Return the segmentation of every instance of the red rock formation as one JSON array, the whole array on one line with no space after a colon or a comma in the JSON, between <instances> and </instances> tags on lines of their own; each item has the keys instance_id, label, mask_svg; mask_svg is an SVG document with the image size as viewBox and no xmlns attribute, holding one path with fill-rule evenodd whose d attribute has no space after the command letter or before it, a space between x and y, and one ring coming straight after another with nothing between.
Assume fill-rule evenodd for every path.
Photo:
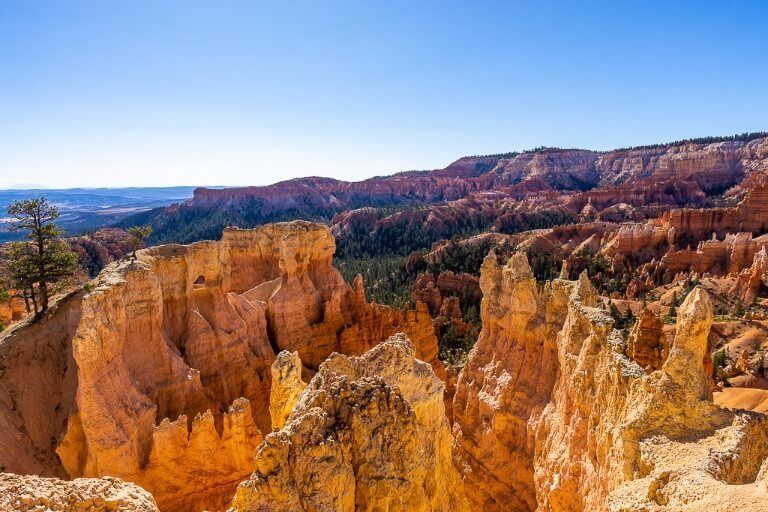
<instances>
[{"instance_id":1,"label":"red rock formation","mask_svg":"<svg viewBox=\"0 0 768 512\"><path fill-rule=\"evenodd\" d=\"M730 290L733 295L746 304L751 304L756 298L759 290L764 286L768 286L768 254L764 245L759 252L754 255L752 265L739 273L731 290Z\"/></svg>"},{"instance_id":2,"label":"red rock formation","mask_svg":"<svg viewBox=\"0 0 768 512\"><path fill-rule=\"evenodd\" d=\"M630 333L627 342L627 356L649 372L660 369L668 355L668 347L663 329L664 325L660 318L649 309L645 308L640 315Z\"/></svg>"},{"instance_id":3,"label":"red rock formation","mask_svg":"<svg viewBox=\"0 0 768 512\"><path fill-rule=\"evenodd\" d=\"M596 291L583 274L578 283L556 280L543 290L535 286L524 259L517 258L502 270L491 257L483 267L483 332L459 377L454 402L455 461L464 476L471 507L478 510L532 511L537 510L570 511L684 510L701 512L709 510L765 510L765 478L761 470L768 456L768 425L762 415L722 410L712 403L710 368L707 363L708 335L713 316L711 302L702 288L694 288L679 309L676 334L667 354L658 350L661 336L658 319L643 314L628 347L604 310L600 308Z\"/></svg>"},{"instance_id":4,"label":"red rock formation","mask_svg":"<svg viewBox=\"0 0 768 512\"><path fill-rule=\"evenodd\" d=\"M582 217L586 206L590 218L619 221L644 219L675 207L693 204L704 206L712 195L731 189L728 198L737 199L760 182L758 176L768 171L768 141L761 137L748 142L692 143L598 153L580 150L545 149L517 154L463 158L444 169L426 172L408 172L351 183L324 178L302 178L267 186L215 190L197 189L194 197L183 206L173 205L153 216L159 229L166 230L170 217L183 224L191 221L206 223L208 214L223 208L256 210L265 219L291 212L297 215L334 217L333 233L339 237L360 236L358 229L383 236L387 233L401 234L404 229L415 232L427 243L448 237L467 226L490 226L508 232L572 222ZM390 214L381 206L426 204L426 208L410 209ZM165 238L182 235L167 231ZM187 211L194 211L195 215L185 216Z\"/></svg>"},{"instance_id":5,"label":"red rock formation","mask_svg":"<svg viewBox=\"0 0 768 512\"><path fill-rule=\"evenodd\" d=\"M132 248L130 241L130 235L124 230L117 228L102 228L92 233L80 236L67 238L68 243L77 254L80 263L92 278L108 264L123 257L131 252Z\"/></svg>"},{"instance_id":6,"label":"red rock formation","mask_svg":"<svg viewBox=\"0 0 768 512\"><path fill-rule=\"evenodd\" d=\"M10 324L20 320L26 315L26 308L23 299L15 295L15 292L12 290L7 292L8 294L7 298L5 297L0 297L0 324L5 328L9 326Z\"/></svg>"},{"instance_id":7,"label":"red rock formation","mask_svg":"<svg viewBox=\"0 0 768 512\"><path fill-rule=\"evenodd\" d=\"M728 208L692 209L694 208L674 209L666 212L659 218L648 222L643 229L658 232L660 236L665 236L669 245L674 248L682 248L688 244L707 240L713 237L722 238L731 233L747 232L754 234L763 233L768 222L768 207L766 203L768 196L768 185L757 184L736 207ZM627 233L624 238L631 238L632 233ZM619 247L617 252L626 252Z\"/></svg>"},{"instance_id":8,"label":"red rock formation","mask_svg":"<svg viewBox=\"0 0 768 512\"><path fill-rule=\"evenodd\" d=\"M503 269L498 266L495 254L491 253L484 261L480 283L483 292L482 313L483 329L459 377L453 404L454 434L457 445L455 456L457 467L464 472L467 493L472 509L489 511L530 510L536 509L536 498L534 490L533 445L528 423L538 416L549 401L551 390L557 376L557 366L555 336L562 326L572 283L556 280L542 288L537 287L524 253L515 253Z\"/></svg>"},{"instance_id":9,"label":"red rock formation","mask_svg":"<svg viewBox=\"0 0 768 512\"><path fill-rule=\"evenodd\" d=\"M296 350L311 371L333 352L360 354L395 332L407 332L416 345L418 355L442 374L432 322L425 305L409 312L367 303L360 279L350 288L331 264L335 242L325 226L303 222L263 226L255 230L226 230L221 242L201 242L189 246L171 245L140 251L138 261L123 260L106 267L88 293L81 291L61 299L42 321L19 324L0 339L5 355L0 363L10 370L0 373L0 431L19 442L0 446L0 462L6 470L74 476L114 475L139 483L151 491L162 510L188 510L225 505L237 483L253 470L251 456L264 431L271 429L269 409L270 366L277 350ZM39 372L42 385L33 391L23 384ZM31 362L49 350L38 371Z\"/></svg>"},{"instance_id":10,"label":"red rock formation","mask_svg":"<svg viewBox=\"0 0 768 512\"><path fill-rule=\"evenodd\" d=\"M436 281L431 273L424 273L418 274L414 282L411 295L414 302L423 302L428 306L432 316L440 315L444 300L450 297L457 298L467 298L477 302L483 297L479 285L479 279L469 274L457 274L451 271L439 272ZM459 319L462 313L459 309Z\"/></svg>"},{"instance_id":11,"label":"red rock formation","mask_svg":"<svg viewBox=\"0 0 768 512\"><path fill-rule=\"evenodd\" d=\"M427 305L432 316L437 316L442 306L443 299L440 290L437 288L435 280L431 273L426 272L418 274L412 286L411 296L414 302L421 302Z\"/></svg>"},{"instance_id":12,"label":"red rock formation","mask_svg":"<svg viewBox=\"0 0 768 512\"><path fill-rule=\"evenodd\" d=\"M443 296L449 295L461 298L466 296L474 300L478 300L482 298L482 294L479 284L479 278L468 274L457 274L451 271L445 271L438 274L437 281L437 286Z\"/></svg>"},{"instance_id":13,"label":"red rock formation","mask_svg":"<svg viewBox=\"0 0 768 512\"><path fill-rule=\"evenodd\" d=\"M636 295L656 285L670 282L675 276L689 273L723 275L737 273L750 266L756 256L768 242L763 235L768 227L768 185L758 185L734 208L690 209L671 210L660 217L641 223L622 225L612 233L604 234L600 252L613 262L614 266L634 272L634 279L629 296ZM657 280L646 283L652 274Z\"/></svg>"}]
</instances>

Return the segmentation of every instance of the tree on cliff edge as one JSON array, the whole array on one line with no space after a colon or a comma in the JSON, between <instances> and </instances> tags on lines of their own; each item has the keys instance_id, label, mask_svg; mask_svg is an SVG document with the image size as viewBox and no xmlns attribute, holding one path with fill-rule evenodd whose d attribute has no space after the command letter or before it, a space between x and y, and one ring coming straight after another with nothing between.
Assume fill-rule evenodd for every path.
<instances>
[{"instance_id":1,"label":"tree on cliff edge","mask_svg":"<svg viewBox=\"0 0 768 512\"><path fill-rule=\"evenodd\" d=\"M144 226L134 226L127 228L127 231L130 235L130 243L132 247L132 259L136 260L137 257L136 252L146 240L152 232L152 225L146 225Z\"/></svg>"},{"instance_id":2,"label":"tree on cliff edge","mask_svg":"<svg viewBox=\"0 0 768 512\"><path fill-rule=\"evenodd\" d=\"M9 263L8 268L14 286L32 301L36 315L45 312L48 308L50 296L54 287L73 275L77 262L77 256L61 238L62 232L54 222L59 216L58 208L49 204L46 197L15 202L8 207L8 214L12 219L10 225L11 229L17 231L26 231L27 242L12 242L8 248Z\"/></svg>"}]
</instances>

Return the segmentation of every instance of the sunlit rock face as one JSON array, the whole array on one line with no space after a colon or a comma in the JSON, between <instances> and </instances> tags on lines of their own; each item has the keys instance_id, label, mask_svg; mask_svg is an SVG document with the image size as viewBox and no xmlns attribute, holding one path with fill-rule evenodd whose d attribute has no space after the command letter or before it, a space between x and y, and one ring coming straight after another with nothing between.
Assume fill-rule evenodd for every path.
<instances>
[{"instance_id":1,"label":"sunlit rock face","mask_svg":"<svg viewBox=\"0 0 768 512\"><path fill-rule=\"evenodd\" d=\"M550 399L558 371L556 336L564 322L568 306L568 298L574 285L571 281L556 280L542 287L537 286L525 255L517 252L502 268L497 262L495 254L491 253L483 263L480 281L483 297L481 312L483 328L464 368L459 376L453 405L454 433L457 445L455 456L457 466L464 475L468 497L473 509L490 511L531 510L536 508L533 459L535 444L533 427Z\"/></svg>"},{"instance_id":2,"label":"sunlit rock face","mask_svg":"<svg viewBox=\"0 0 768 512\"><path fill-rule=\"evenodd\" d=\"M537 447L535 460L537 500L540 507L552 510L736 510L742 507L751 510L766 510L764 482L757 477L768 455L768 428L762 415L722 410L711 402L710 373L707 367L707 338L712 320L712 305L705 291L697 287L689 294L678 313L677 332L666 359L660 369L649 373L625 355L624 341L611 328L611 319L587 301L572 297L565 326L558 339L561 372L553 392L553 400L546 408L537 429Z\"/></svg>"},{"instance_id":3,"label":"sunlit rock face","mask_svg":"<svg viewBox=\"0 0 768 512\"><path fill-rule=\"evenodd\" d=\"M239 512L268 510L273 512L309 510L338 511L468 511L463 485L451 460L452 441L443 403L444 385L428 364L418 360L413 346L405 335L396 335L357 358L334 354L322 364L319 371L297 397L285 424L280 430L268 435L256 452L256 470L251 477L240 485L231 508ZM294 370L297 361L286 353L285 362L279 362L281 379L272 383L284 391L275 394L290 396L297 387Z\"/></svg>"},{"instance_id":4,"label":"sunlit rock face","mask_svg":"<svg viewBox=\"0 0 768 512\"><path fill-rule=\"evenodd\" d=\"M668 347L660 338L658 319L644 314L626 341L613 327L613 321L598 304L596 291L583 274L577 282L555 281L539 288L532 281L524 258L516 256L502 269L491 255L483 265L483 332L459 378L454 405L455 462L463 476L470 504L478 510L555 511L768 510L765 469L768 452L768 425L762 414L724 410L713 404L707 340L713 317L711 301L703 289L695 288L679 308L675 338ZM562 326L546 330L541 304L555 312ZM555 350L550 360L545 347ZM551 295L558 288L565 296Z\"/></svg>"},{"instance_id":5,"label":"sunlit rock face","mask_svg":"<svg viewBox=\"0 0 768 512\"><path fill-rule=\"evenodd\" d=\"M768 184L756 184L750 190L736 206L728 208L690 208L672 209L655 218L639 223L622 224L611 233L606 233L602 238L602 245L595 248L616 267L631 270L633 274L629 295L638 295L632 289L645 290L640 284L652 276L664 283L672 282L675 276L688 273L709 274L720 276L742 272L754 265L752 274L746 273L741 277L742 281L733 292L742 299L753 299L762 277L758 274L766 264L762 255L768 243L763 234L768 223Z\"/></svg>"},{"instance_id":6,"label":"sunlit rock face","mask_svg":"<svg viewBox=\"0 0 768 512\"><path fill-rule=\"evenodd\" d=\"M65 481L54 478L45 478L2 473L0 477L0 510L8 512L37 512L42 511L75 512L87 511L92 512L108 512L112 511L131 512L158 512L157 505L149 493L135 484L108 477L96 479L76 479L72 481Z\"/></svg>"},{"instance_id":7,"label":"sunlit rock face","mask_svg":"<svg viewBox=\"0 0 768 512\"><path fill-rule=\"evenodd\" d=\"M768 510L768 425L762 414L722 409L713 404L708 337L713 318L712 302L702 287L695 287L678 308L675 334L666 338L661 320L647 310L624 339L585 275L538 284L523 253L516 253L502 266L493 252L485 258L480 276L482 332L459 376L445 380L427 304L403 311L367 303L361 278L347 286L332 265L334 242L327 227L296 221L252 230L227 229L221 241L153 248L109 265L91 285L59 298L42 320L20 322L0 335L0 440L0 471L70 478L90 477L72 482L0 475L0 491L30 488L30 502L8 505L9 510L34 510L36 500L58 500L58 496L92 496L95 511L125 503L124 510L159 510L316 511L661 511ZM765 251L759 250L736 282L741 294L753 293L765 272ZM452 387L451 421L446 414L444 380ZM109 475L133 484L97 478ZM67 500L59 509L81 505Z\"/></svg>"},{"instance_id":8,"label":"sunlit rock face","mask_svg":"<svg viewBox=\"0 0 768 512\"><path fill-rule=\"evenodd\" d=\"M108 266L89 287L61 299L41 322L20 324L3 335L0 345L6 355L0 363L9 370L0 374L0 430L18 442L0 445L0 464L5 470L70 477L113 475L138 483L153 493L161 510L195 510L227 505L238 482L254 471L252 456L264 433L271 431L270 402L271 366L277 352L284 349L298 352L306 372L312 373L333 351L359 355L396 331L410 334L419 357L442 369L436 358L437 343L426 307L405 311L367 303L361 279L351 288L333 267L334 240L326 226L296 221L250 230L226 229L221 241L162 246L140 251L137 260L124 259ZM41 385L31 390L27 383L38 374Z\"/></svg>"}]
</instances>

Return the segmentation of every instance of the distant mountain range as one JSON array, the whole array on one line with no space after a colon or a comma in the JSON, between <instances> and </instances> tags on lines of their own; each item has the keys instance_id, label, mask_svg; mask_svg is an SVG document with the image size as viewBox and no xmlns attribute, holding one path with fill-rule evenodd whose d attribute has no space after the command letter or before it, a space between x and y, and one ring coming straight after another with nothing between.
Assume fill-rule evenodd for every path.
<instances>
[{"instance_id":1,"label":"distant mountain range","mask_svg":"<svg viewBox=\"0 0 768 512\"><path fill-rule=\"evenodd\" d=\"M53 204L59 207L61 215L59 225L69 234L76 235L105 226L110 226L131 215L154 208L163 207L192 197L194 187L184 186L180 187L156 188L93 188L57 189L22 189L0 190L0 243L19 238L21 234L8 231L6 212L9 205L18 200L45 196Z\"/></svg>"},{"instance_id":2,"label":"distant mountain range","mask_svg":"<svg viewBox=\"0 0 768 512\"><path fill-rule=\"evenodd\" d=\"M224 226L251 227L270 222L301 219L331 223L342 256L401 254L428 247L438 240L490 230L506 233L586 221L614 221L643 220L671 208L688 206L705 207L735 204L757 183L768 179L768 140L765 133L750 133L727 137L711 137L602 152L579 149L539 148L529 151L460 158L445 168L429 171L411 171L354 182L315 177L294 179L267 186L217 189L199 188L184 202L143 212L122 220L119 225L153 224L154 230L150 243L189 242L204 239L218 239Z\"/></svg>"},{"instance_id":3,"label":"distant mountain range","mask_svg":"<svg viewBox=\"0 0 768 512\"><path fill-rule=\"evenodd\" d=\"M602 152L579 149L539 148L530 151L462 157L443 169L403 172L352 183L324 177L299 178L259 187L197 187L44 190L40 189L0 191L0 242L19 235L4 231L2 215L10 201L44 195L61 209L60 223L72 236L101 227L151 224L155 228L149 243L186 243L204 239L219 239L225 226L252 227L271 222L304 219L329 223L339 242L339 255L353 256L410 253L443 239L490 230L505 233L586 221L639 221L674 207L708 207L735 204L756 184L768 180L768 134L760 132L724 137L710 137Z\"/></svg>"}]
</instances>

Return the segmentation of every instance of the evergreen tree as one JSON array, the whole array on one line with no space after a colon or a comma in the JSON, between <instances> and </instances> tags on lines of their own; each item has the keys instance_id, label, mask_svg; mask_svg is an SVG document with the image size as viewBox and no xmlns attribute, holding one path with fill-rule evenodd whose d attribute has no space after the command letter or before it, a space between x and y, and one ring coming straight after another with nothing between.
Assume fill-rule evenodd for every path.
<instances>
[{"instance_id":1,"label":"evergreen tree","mask_svg":"<svg viewBox=\"0 0 768 512\"><path fill-rule=\"evenodd\" d=\"M127 228L127 232L131 235L129 241L132 248L132 259L136 260L136 251L140 248L142 244L150 235L153 229L151 225L145 225L143 226L132 226Z\"/></svg>"},{"instance_id":2,"label":"evergreen tree","mask_svg":"<svg viewBox=\"0 0 768 512\"><path fill-rule=\"evenodd\" d=\"M628 328L634 325L635 321L636 320L631 308L627 304L627 309L625 313L624 320L624 328Z\"/></svg>"},{"instance_id":3,"label":"evergreen tree","mask_svg":"<svg viewBox=\"0 0 768 512\"><path fill-rule=\"evenodd\" d=\"M8 266L14 286L24 292L33 302L36 314L45 312L48 308L50 296L56 285L63 282L73 274L77 264L77 256L61 238L62 232L54 222L59 216L58 208L49 204L46 198L16 201L8 207L8 214L11 218L10 227L16 231L26 231L27 242L14 242L9 245L8 252L10 259Z\"/></svg>"},{"instance_id":4,"label":"evergreen tree","mask_svg":"<svg viewBox=\"0 0 768 512\"><path fill-rule=\"evenodd\" d=\"M677 312L678 300L677 293L675 292L670 302L669 309L666 316L666 320L671 321L677 318Z\"/></svg>"}]
</instances>

